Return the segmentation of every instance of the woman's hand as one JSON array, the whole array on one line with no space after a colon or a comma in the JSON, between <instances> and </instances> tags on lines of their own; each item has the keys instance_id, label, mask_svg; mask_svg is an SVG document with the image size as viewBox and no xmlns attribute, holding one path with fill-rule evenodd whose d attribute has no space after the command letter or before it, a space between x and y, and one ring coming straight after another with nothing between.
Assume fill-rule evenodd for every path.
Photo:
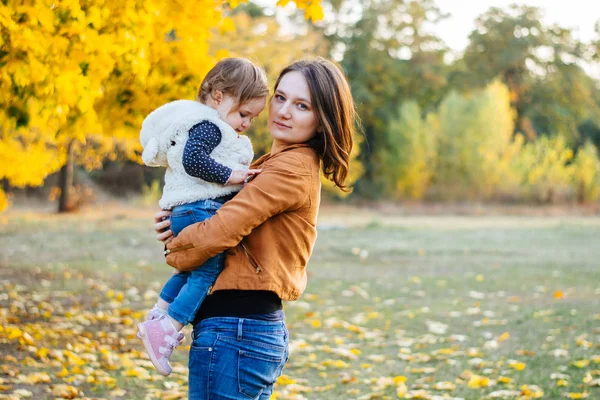
<instances>
[{"instance_id":1,"label":"woman's hand","mask_svg":"<svg viewBox=\"0 0 600 400\"><path fill-rule=\"evenodd\" d=\"M247 183L250 179L261 172L261 169L251 169L247 170L233 170L228 180L225 185L236 185L243 184Z\"/></svg>"},{"instance_id":2,"label":"woman's hand","mask_svg":"<svg viewBox=\"0 0 600 400\"><path fill-rule=\"evenodd\" d=\"M154 228L157 234L156 236L157 240L162 241L165 245L170 242L173 238L173 234L170 228L171 222L168 217L171 215L171 211L162 210L155 214L154 220L155 220Z\"/></svg>"}]
</instances>

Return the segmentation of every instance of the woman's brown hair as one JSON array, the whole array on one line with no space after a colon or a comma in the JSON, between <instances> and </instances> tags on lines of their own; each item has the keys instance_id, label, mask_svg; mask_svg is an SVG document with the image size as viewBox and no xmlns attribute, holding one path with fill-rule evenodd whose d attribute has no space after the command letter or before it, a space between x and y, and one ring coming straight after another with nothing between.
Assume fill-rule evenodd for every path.
<instances>
[{"instance_id":1,"label":"woman's brown hair","mask_svg":"<svg viewBox=\"0 0 600 400\"><path fill-rule=\"evenodd\" d=\"M206 75L199 89L196 97L199 102L206 103L208 99L215 91L219 91L226 95L233 97L238 108L250 100L255 98L266 97L268 94L268 89L267 78L264 70L247 59L243 58L226 58L219 61Z\"/></svg>"},{"instance_id":2,"label":"woman's brown hair","mask_svg":"<svg viewBox=\"0 0 600 400\"><path fill-rule=\"evenodd\" d=\"M307 142L320 155L324 176L345 192L350 190L345 182L349 171L350 157L353 146L353 138L357 121L357 116L350 87L339 65L320 57L313 60L299 60L286 67L280 74L275 85L275 90L283 76L292 71L298 71L304 76L308 84L311 97L311 102L318 121L317 134Z\"/></svg>"}]
</instances>

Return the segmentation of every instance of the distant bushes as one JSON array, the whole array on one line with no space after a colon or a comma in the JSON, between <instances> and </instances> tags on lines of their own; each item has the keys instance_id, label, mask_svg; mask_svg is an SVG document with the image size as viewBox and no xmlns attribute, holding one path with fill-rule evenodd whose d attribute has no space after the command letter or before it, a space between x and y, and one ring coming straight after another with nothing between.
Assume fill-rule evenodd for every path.
<instances>
[{"instance_id":1,"label":"distant bushes","mask_svg":"<svg viewBox=\"0 0 600 400\"><path fill-rule=\"evenodd\" d=\"M597 149L591 142L587 142L577 150L569 148L561 135L540 137L533 141L526 141L521 134L514 135L514 111L510 106L510 95L508 89L500 82L493 82L483 89L467 95L451 92L443 100L437 110L424 116L416 102L406 102L400 106L397 117L389 126L387 146L380 150L380 156L386 163L380 170L384 180L387 194L400 199L467 200L482 200L550 203L564 201L593 202L599 199L600 191L600 162Z\"/></svg>"}]
</instances>

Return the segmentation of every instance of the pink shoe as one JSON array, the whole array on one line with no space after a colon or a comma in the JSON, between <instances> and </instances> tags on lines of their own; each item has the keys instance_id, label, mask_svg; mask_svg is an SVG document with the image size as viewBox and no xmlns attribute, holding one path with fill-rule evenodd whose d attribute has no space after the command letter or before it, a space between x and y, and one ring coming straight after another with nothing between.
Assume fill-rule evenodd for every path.
<instances>
[{"instance_id":1,"label":"pink shoe","mask_svg":"<svg viewBox=\"0 0 600 400\"><path fill-rule=\"evenodd\" d=\"M160 374L167 376L171 374L172 370L169 362L169 358L174 348L180 345L184 337L184 335L176 330L167 316L159 319L149 320L138 324L138 329L147 352L153 364Z\"/></svg>"},{"instance_id":2,"label":"pink shoe","mask_svg":"<svg viewBox=\"0 0 600 400\"><path fill-rule=\"evenodd\" d=\"M162 318L164 316L165 318L168 314L167 310L165 310L159 307L155 304L152 309L151 309L147 315L146 321L158 319ZM139 331L138 331L137 336L140 340L142 338Z\"/></svg>"},{"instance_id":3,"label":"pink shoe","mask_svg":"<svg viewBox=\"0 0 600 400\"><path fill-rule=\"evenodd\" d=\"M153 320L162 318L164 315L165 317L168 315L168 311L158 307L157 305L154 305L152 309L149 312L147 316L147 320Z\"/></svg>"}]
</instances>

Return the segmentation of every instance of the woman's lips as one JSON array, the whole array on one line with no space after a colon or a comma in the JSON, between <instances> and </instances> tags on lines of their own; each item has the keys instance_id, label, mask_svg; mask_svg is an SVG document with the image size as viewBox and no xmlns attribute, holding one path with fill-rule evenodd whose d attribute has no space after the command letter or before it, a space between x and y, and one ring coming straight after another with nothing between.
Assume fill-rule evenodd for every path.
<instances>
[{"instance_id":1,"label":"woman's lips","mask_svg":"<svg viewBox=\"0 0 600 400\"><path fill-rule=\"evenodd\" d=\"M285 129L289 129L292 127L277 121L273 121L276 125L277 126L280 128Z\"/></svg>"}]
</instances>

